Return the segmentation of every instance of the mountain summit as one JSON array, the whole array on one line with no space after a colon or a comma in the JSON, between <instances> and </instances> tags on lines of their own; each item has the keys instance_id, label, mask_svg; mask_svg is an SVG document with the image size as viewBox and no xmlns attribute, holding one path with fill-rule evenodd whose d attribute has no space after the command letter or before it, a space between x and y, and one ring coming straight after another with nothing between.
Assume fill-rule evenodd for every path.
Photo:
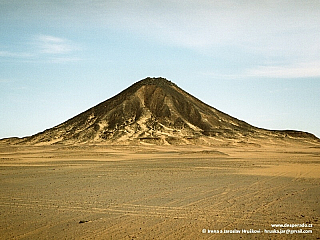
<instances>
[{"instance_id":1,"label":"mountain summit","mask_svg":"<svg viewBox=\"0 0 320 240\"><path fill-rule=\"evenodd\" d=\"M309 133L297 131L275 131L262 129L252 126L245 122L232 117L204 103L186 92L170 81L164 78L151 78L149 77L139 81L115 96L97 105L59 125L29 137L22 138L20 142L29 143L46 143L50 144L57 143L89 143L132 144L142 143L165 144L198 144L231 139L238 141L243 141L247 139L266 138L264 139L277 138L293 138L306 139L314 141L318 140L315 136Z\"/></svg>"}]
</instances>

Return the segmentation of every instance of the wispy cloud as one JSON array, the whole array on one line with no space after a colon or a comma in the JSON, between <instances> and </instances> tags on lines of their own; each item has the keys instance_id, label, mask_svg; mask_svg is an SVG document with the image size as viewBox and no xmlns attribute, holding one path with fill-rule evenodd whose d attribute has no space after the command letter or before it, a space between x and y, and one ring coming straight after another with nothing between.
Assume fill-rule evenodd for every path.
<instances>
[{"instance_id":1,"label":"wispy cloud","mask_svg":"<svg viewBox=\"0 0 320 240\"><path fill-rule=\"evenodd\" d=\"M147 0L142 0L138 2L126 0L110 1L95 0L89 2L85 0L62 1L46 1L34 5L34 1L26 0L24 8L18 7L20 1L13 1L11 9L17 17L24 19L45 19L49 21L74 27L87 28L94 27L98 29L112 29L121 33L126 32L154 42L182 48L186 48L217 58L217 52L222 59L223 54L238 55L234 58L240 59L239 54L240 52L257 60L251 67L255 65L273 65L279 69L263 67L246 72L252 75L263 75L262 71L270 71L285 76L285 72L295 69L296 75L303 75L301 68L309 68L298 65L307 62L314 62L320 60L320 46L319 42L320 36L320 0L297 1L277 0L236 1L232 0L219 1L205 0L186 0L182 1L174 0L153 1ZM68 39L49 35L37 35L36 42L40 54L65 55L70 54L79 50L78 46ZM276 64L280 59L289 66L284 67ZM309 69L309 75L317 75L317 71ZM238 52L237 54L232 53L233 50Z\"/></svg>"},{"instance_id":2,"label":"wispy cloud","mask_svg":"<svg viewBox=\"0 0 320 240\"><path fill-rule=\"evenodd\" d=\"M111 28L124 29L146 35L155 39L180 46L194 48L207 48L224 45L235 45L249 48L255 51L272 52L282 49L287 51L292 50L297 44L304 48L311 45L313 49L318 45L315 37L319 35L320 16L319 14L320 4L318 0L298 1L271 0L267 1L258 0L248 2L227 0L221 1L202 0L198 1L190 0L181 1L169 0L160 2L143 0L137 4L133 2L120 0L115 3L97 1L87 12L94 11L94 17L101 17L101 22Z\"/></svg>"},{"instance_id":3,"label":"wispy cloud","mask_svg":"<svg viewBox=\"0 0 320 240\"><path fill-rule=\"evenodd\" d=\"M112 3L101 1L97 1L89 8L87 13L96 16L92 18L98 23L112 29L133 33L151 41L181 48L186 48L209 57L229 61L236 65L243 65L242 69L236 74L236 70L230 74L223 74L225 78L253 77L292 78L313 77L320 76L319 70L320 52L320 4L319 0L297 1L275 0L235 1L231 0L221 1L202 0L198 1L191 0L179 1L173 0L155 1L141 0L138 4L128 1L120 0Z\"/></svg>"},{"instance_id":4,"label":"wispy cloud","mask_svg":"<svg viewBox=\"0 0 320 240\"><path fill-rule=\"evenodd\" d=\"M39 61L43 62L62 63L80 61L81 59L77 55L81 49L79 45L70 40L63 38L53 36L49 35L37 35L30 40L26 40L22 47L25 51L5 50L0 50L0 59L5 60L10 59L10 60L30 62L35 62ZM12 45L12 50L16 46Z\"/></svg>"},{"instance_id":5,"label":"wispy cloud","mask_svg":"<svg viewBox=\"0 0 320 240\"><path fill-rule=\"evenodd\" d=\"M315 62L301 63L297 63L286 65L280 65L258 66L247 69L234 74L219 72L206 72L200 73L203 75L208 76L215 79L239 79L250 78L254 79L259 78L269 78L276 79L293 78L291 79L298 78L305 78L320 77L320 61Z\"/></svg>"},{"instance_id":6,"label":"wispy cloud","mask_svg":"<svg viewBox=\"0 0 320 240\"><path fill-rule=\"evenodd\" d=\"M49 54L67 54L80 49L79 48L73 43L69 40L62 38L52 36L48 35L40 35L36 37L35 45L36 44L38 48L40 53Z\"/></svg>"},{"instance_id":7,"label":"wispy cloud","mask_svg":"<svg viewBox=\"0 0 320 240\"><path fill-rule=\"evenodd\" d=\"M320 77L320 62L310 62L308 63L302 63L285 66L259 66L255 68L247 70L245 72L243 75L247 77L253 77L274 78L301 78L316 77Z\"/></svg>"},{"instance_id":8,"label":"wispy cloud","mask_svg":"<svg viewBox=\"0 0 320 240\"><path fill-rule=\"evenodd\" d=\"M171 0L155 1L147 0L131 1L127 0L109 1L96 0L90 1L83 0L65 1L44 1L37 5L31 0L25 0L24 8L19 5L19 1L11 1L7 4L11 6L10 11L14 10L15 16L21 16L25 19L36 19L41 18L75 27L81 26L103 28L111 28L116 30L125 31L168 44L199 50L210 50L210 48L218 48L222 46L236 46L258 54L279 55L294 55L299 53L304 56L319 56L320 48L318 41L320 34L319 28L320 24L320 0L297 1L273 0L236 1L232 0L217 1L207 0ZM57 51L66 51L61 48L65 39L47 36L43 36L42 40L50 45Z\"/></svg>"}]
</instances>

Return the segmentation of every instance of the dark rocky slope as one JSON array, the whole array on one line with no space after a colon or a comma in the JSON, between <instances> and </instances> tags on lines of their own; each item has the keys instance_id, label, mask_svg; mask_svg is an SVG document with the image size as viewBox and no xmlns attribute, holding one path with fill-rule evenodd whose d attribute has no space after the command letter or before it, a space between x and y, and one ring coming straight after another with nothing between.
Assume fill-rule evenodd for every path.
<instances>
[{"instance_id":1,"label":"dark rocky slope","mask_svg":"<svg viewBox=\"0 0 320 240\"><path fill-rule=\"evenodd\" d=\"M97 105L59 125L29 137L22 138L13 142L37 144L40 143L66 143L70 144L77 143L95 143L126 144L131 143L178 144L196 144L207 143L229 139L239 141L246 141L249 139L265 139L282 138L299 139L318 142L320 140L310 133L290 130L286 131L265 130L255 127L245 122L232 117L204 103L186 92L170 81L163 78L146 78L134 84L115 96Z\"/></svg>"}]
</instances>

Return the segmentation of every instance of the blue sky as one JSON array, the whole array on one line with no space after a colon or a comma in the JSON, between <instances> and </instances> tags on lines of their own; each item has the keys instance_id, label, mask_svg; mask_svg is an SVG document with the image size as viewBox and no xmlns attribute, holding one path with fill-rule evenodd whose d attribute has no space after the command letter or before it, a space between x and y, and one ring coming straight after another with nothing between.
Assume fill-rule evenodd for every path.
<instances>
[{"instance_id":1,"label":"blue sky","mask_svg":"<svg viewBox=\"0 0 320 240\"><path fill-rule=\"evenodd\" d=\"M320 137L320 4L319 0L265 1L252 1L152 0L128 1L76 0L70 1L0 0L0 138L16 136L21 137L34 134L56 125L115 95L135 82L148 76L155 77L162 76L172 81L185 90L210 105L232 116L258 127L270 129L291 129L307 131Z\"/></svg>"}]
</instances>

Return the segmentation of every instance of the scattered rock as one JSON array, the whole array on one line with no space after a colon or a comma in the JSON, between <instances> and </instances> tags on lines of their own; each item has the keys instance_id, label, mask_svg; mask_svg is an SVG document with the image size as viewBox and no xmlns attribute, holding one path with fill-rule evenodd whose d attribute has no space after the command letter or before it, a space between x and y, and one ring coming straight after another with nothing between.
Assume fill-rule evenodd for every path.
<instances>
[{"instance_id":1,"label":"scattered rock","mask_svg":"<svg viewBox=\"0 0 320 240\"><path fill-rule=\"evenodd\" d=\"M80 224L89 222L89 220L80 220L79 223Z\"/></svg>"}]
</instances>

